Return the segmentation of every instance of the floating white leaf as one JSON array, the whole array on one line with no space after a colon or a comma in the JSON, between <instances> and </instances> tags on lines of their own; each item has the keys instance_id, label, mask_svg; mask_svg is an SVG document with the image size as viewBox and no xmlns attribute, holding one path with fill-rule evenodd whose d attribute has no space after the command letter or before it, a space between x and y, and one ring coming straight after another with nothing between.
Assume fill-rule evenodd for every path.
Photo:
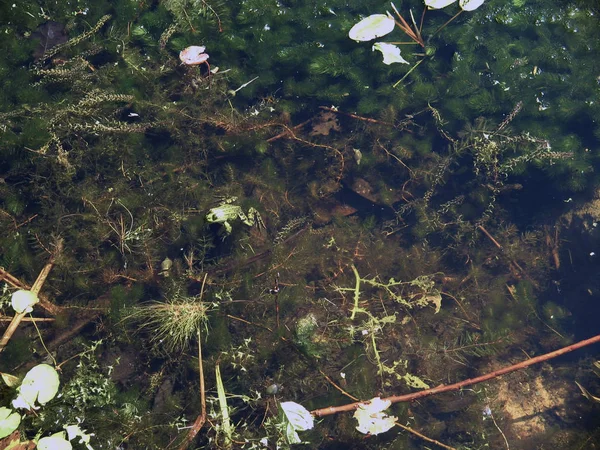
<instances>
[{"instance_id":1,"label":"floating white leaf","mask_svg":"<svg viewBox=\"0 0 600 450\"><path fill-rule=\"evenodd\" d=\"M13 402L13 407L18 408L35 409L35 404L36 400L40 405L44 405L55 397L58 391L59 385L59 377L57 371L49 365L45 364L39 364L30 370L26 375L21 385L18 389L19 396Z\"/></svg>"},{"instance_id":2,"label":"floating white leaf","mask_svg":"<svg viewBox=\"0 0 600 450\"><path fill-rule=\"evenodd\" d=\"M72 446L70 442L64 438L64 432L60 432L51 436L42 438L38 441L37 448L39 450L72 450Z\"/></svg>"},{"instance_id":3,"label":"floating white leaf","mask_svg":"<svg viewBox=\"0 0 600 450\"><path fill-rule=\"evenodd\" d=\"M17 313L30 312L33 310L32 306L39 302L38 296L34 293L28 290L21 289L14 292L11 297L11 303L13 308Z\"/></svg>"},{"instance_id":4,"label":"floating white leaf","mask_svg":"<svg viewBox=\"0 0 600 450\"><path fill-rule=\"evenodd\" d=\"M472 11L478 8L483 4L485 0L459 0L459 4L462 9L466 11Z\"/></svg>"},{"instance_id":5,"label":"floating white leaf","mask_svg":"<svg viewBox=\"0 0 600 450\"><path fill-rule=\"evenodd\" d=\"M349 32L349 37L356 41L368 41L389 34L395 28L395 22L393 18L387 15L381 14L374 14L362 20L353 26Z\"/></svg>"},{"instance_id":6,"label":"floating white leaf","mask_svg":"<svg viewBox=\"0 0 600 450\"><path fill-rule=\"evenodd\" d=\"M376 435L385 432L394 427L397 420L396 416L388 416L383 411L391 405L391 401L387 400L382 400L379 396L370 400L368 404L364 403L360 404L353 416L358 422L357 430L364 434Z\"/></svg>"},{"instance_id":7,"label":"floating white leaf","mask_svg":"<svg viewBox=\"0 0 600 450\"><path fill-rule=\"evenodd\" d=\"M88 450L94 450L90 443L91 437L95 435L94 433L86 434L86 430L81 429L78 425L70 425L64 427L67 433L67 439L70 441L77 437L80 437L79 443L84 444Z\"/></svg>"},{"instance_id":8,"label":"floating white leaf","mask_svg":"<svg viewBox=\"0 0 600 450\"><path fill-rule=\"evenodd\" d=\"M448 6L456 1L457 0L425 0L425 5L430 9L440 9L445 7Z\"/></svg>"},{"instance_id":9,"label":"floating white leaf","mask_svg":"<svg viewBox=\"0 0 600 450\"><path fill-rule=\"evenodd\" d=\"M286 426L286 430L285 434L289 444L294 444L303 443L296 431L305 431L314 427L314 419L308 410L301 405L290 401L288 402L283 402L279 404L283 417L283 421Z\"/></svg>"},{"instance_id":10,"label":"floating white leaf","mask_svg":"<svg viewBox=\"0 0 600 450\"><path fill-rule=\"evenodd\" d=\"M395 63L399 63L410 64L401 55L400 48L393 44L378 42L373 45L372 49L373 51L378 50L383 54L383 63L389 65Z\"/></svg>"}]
</instances>

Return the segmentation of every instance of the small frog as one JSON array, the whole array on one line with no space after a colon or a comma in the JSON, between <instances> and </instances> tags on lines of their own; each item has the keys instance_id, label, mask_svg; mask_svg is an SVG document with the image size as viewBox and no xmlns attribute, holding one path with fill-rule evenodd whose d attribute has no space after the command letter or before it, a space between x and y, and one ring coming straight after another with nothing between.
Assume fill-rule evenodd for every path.
<instances>
[{"instance_id":1,"label":"small frog","mask_svg":"<svg viewBox=\"0 0 600 450\"><path fill-rule=\"evenodd\" d=\"M218 206L210 209L206 215L206 219L209 224L218 223L223 225L225 236L229 235L232 230L231 221L239 220L244 224L251 227L255 225L259 227L265 227L259 212L251 206L245 214L241 207L233 204L237 199L237 197L231 197L226 199Z\"/></svg>"}]
</instances>

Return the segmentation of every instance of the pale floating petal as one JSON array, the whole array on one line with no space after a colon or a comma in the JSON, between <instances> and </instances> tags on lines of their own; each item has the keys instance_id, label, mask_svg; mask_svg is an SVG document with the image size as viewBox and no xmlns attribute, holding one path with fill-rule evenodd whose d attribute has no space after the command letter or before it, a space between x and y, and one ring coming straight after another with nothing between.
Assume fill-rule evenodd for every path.
<instances>
[{"instance_id":1,"label":"pale floating petal","mask_svg":"<svg viewBox=\"0 0 600 450\"><path fill-rule=\"evenodd\" d=\"M349 33L350 38L356 41L367 41L384 36L392 32L395 26L395 22L393 18L387 15L381 14L374 14L362 20L353 26Z\"/></svg>"},{"instance_id":2,"label":"pale floating petal","mask_svg":"<svg viewBox=\"0 0 600 450\"><path fill-rule=\"evenodd\" d=\"M445 7L448 6L456 1L457 0L425 0L425 5L430 9L440 9Z\"/></svg>"},{"instance_id":3,"label":"pale floating petal","mask_svg":"<svg viewBox=\"0 0 600 450\"><path fill-rule=\"evenodd\" d=\"M472 11L478 8L483 4L485 0L459 0L459 4L461 8L462 9L466 11Z\"/></svg>"},{"instance_id":4,"label":"pale floating petal","mask_svg":"<svg viewBox=\"0 0 600 450\"><path fill-rule=\"evenodd\" d=\"M394 427L397 420L396 416L388 416L383 411L391 405L391 401L376 397L370 400L368 404L360 404L355 412L353 417L358 420L357 430L364 434L376 435L385 432Z\"/></svg>"},{"instance_id":5,"label":"pale floating petal","mask_svg":"<svg viewBox=\"0 0 600 450\"><path fill-rule=\"evenodd\" d=\"M179 55L180 59L184 64L189 65L198 65L203 63L207 61L210 56L204 52L206 47L202 46L190 46L181 51Z\"/></svg>"},{"instance_id":6,"label":"pale floating petal","mask_svg":"<svg viewBox=\"0 0 600 450\"><path fill-rule=\"evenodd\" d=\"M409 64L401 55L400 48L393 44L385 43L378 42L373 45L372 49L373 51L378 50L383 54L383 63L389 65L394 63L398 63Z\"/></svg>"}]
</instances>

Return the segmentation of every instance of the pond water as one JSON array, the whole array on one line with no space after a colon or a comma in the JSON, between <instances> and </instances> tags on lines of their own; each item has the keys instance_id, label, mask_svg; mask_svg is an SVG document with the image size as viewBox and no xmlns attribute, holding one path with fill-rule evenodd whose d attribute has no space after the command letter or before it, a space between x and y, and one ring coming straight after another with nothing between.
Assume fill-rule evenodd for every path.
<instances>
[{"instance_id":1,"label":"pond water","mask_svg":"<svg viewBox=\"0 0 600 450\"><path fill-rule=\"evenodd\" d=\"M474 449L595 448L599 440L600 363L595 343L499 377L418 398L399 397L479 377L591 338L597 334L600 239L599 143L600 139L600 53L598 4L592 1L488 0L473 10L458 1L442 9L426 9L422 1L386 2L332 1L79 0L71 3L34 1L0 4L0 226L0 258L3 316L7 326L0 349L0 372L22 376L39 363L59 367L59 393L33 414L13 405L20 382L2 387L2 408L20 425L3 425L0 446L52 436L81 449L244 448L394 449L447 448ZM347 33L363 18L388 12L395 21L392 32L371 41L352 41ZM10 302L16 289L33 290L40 300L30 313L16 314ZM368 411L359 424L351 404L379 397L394 401L382 412ZM375 42L397 45L403 60L387 65ZM59 433L79 424L79 437Z\"/></svg>"}]
</instances>

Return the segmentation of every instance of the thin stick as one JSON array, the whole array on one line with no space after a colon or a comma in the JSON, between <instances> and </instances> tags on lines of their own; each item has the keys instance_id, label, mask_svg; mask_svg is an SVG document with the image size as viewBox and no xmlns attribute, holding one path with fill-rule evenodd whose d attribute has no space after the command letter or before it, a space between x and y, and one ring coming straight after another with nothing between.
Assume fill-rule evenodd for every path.
<instances>
[{"instance_id":1,"label":"thin stick","mask_svg":"<svg viewBox=\"0 0 600 450\"><path fill-rule=\"evenodd\" d=\"M411 73L426 59L424 58L423 58L412 67L401 79L396 82L393 86L395 88Z\"/></svg>"},{"instance_id":2,"label":"thin stick","mask_svg":"<svg viewBox=\"0 0 600 450\"><path fill-rule=\"evenodd\" d=\"M529 275L520 265L516 260L512 258L505 254L507 256L509 263L517 270L515 271L519 273L527 279L536 289L539 289L539 284L532 278ZM480 229L501 252L504 252L504 248L482 225L478 225L477 228Z\"/></svg>"},{"instance_id":3,"label":"thin stick","mask_svg":"<svg viewBox=\"0 0 600 450\"><path fill-rule=\"evenodd\" d=\"M371 118L364 117L353 114L340 111L334 108L323 106L318 107L323 110L346 116L355 119L372 123L385 125L395 127L394 123L382 121Z\"/></svg>"},{"instance_id":4,"label":"thin stick","mask_svg":"<svg viewBox=\"0 0 600 450\"><path fill-rule=\"evenodd\" d=\"M428 437L410 428L403 425L396 421L395 424L396 425L401 428L407 431L424 440L435 444L439 446L448 450L457 450L453 447L451 447L431 438Z\"/></svg>"},{"instance_id":5,"label":"thin stick","mask_svg":"<svg viewBox=\"0 0 600 450\"><path fill-rule=\"evenodd\" d=\"M342 393L344 395L355 401L356 401L360 400L347 392L333 381L331 378L320 369L319 370L319 371L324 378L336 389Z\"/></svg>"},{"instance_id":6,"label":"thin stick","mask_svg":"<svg viewBox=\"0 0 600 450\"><path fill-rule=\"evenodd\" d=\"M279 139L288 135L289 133L289 128L286 127L286 130L281 133L266 140L269 143ZM298 130L313 120L314 119L310 119L308 120L303 122L291 128L293 130Z\"/></svg>"},{"instance_id":7,"label":"thin stick","mask_svg":"<svg viewBox=\"0 0 600 450\"><path fill-rule=\"evenodd\" d=\"M475 378L466 380L449 385L441 385L434 388L424 390L414 393L389 397L382 399L393 403L406 402L441 393L458 390L464 387L480 383L530 366L562 355L589 345L600 342L600 334L596 336L562 348L546 354L520 362ZM319 417L336 414L342 412L347 412L356 410L361 405L368 404L369 401L352 403L336 407L332 406L311 411L312 415Z\"/></svg>"},{"instance_id":8,"label":"thin stick","mask_svg":"<svg viewBox=\"0 0 600 450\"><path fill-rule=\"evenodd\" d=\"M56 320L53 318L29 318L25 317L22 321L27 322L51 322ZM13 319L12 317L6 316L0 316L0 321L5 322L12 321Z\"/></svg>"},{"instance_id":9,"label":"thin stick","mask_svg":"<svg viewBox=\"0 0 600 450\"><path fill-rule=\"evenodd\" d=\"M498 249L502 251L504 250L502 246L482 225L478 225L478 227Z\"/></svg>"},{"instance_id":10,"label":"thin stick","mask_svg":"<svg viewBox=\"0 0 600 450\"><path fill-rule=\"evenodd\" d=\"M460 15L464 10L461 9L461 10L452 17L445 23L441 26L433 33L429 39L430 39L438 33L443 29L450 23Z\"/></svg>"},{"instance_id":11,"label":"thin stick","mask_svg":"<svg viewBox=\"0 0 600 450\"><path fill-rule=\"evenodd\" d=\"M3 269L4 268L0 268L0 281L4 281L8 284L15 288L20 289L29 289L29 286L23 283L11 274Z\"/></svg>"},{"instance_id":12,"label":"thin stick","mask_svg":"<svg viewBox=\"0 0 600 450\"><path fill-rule=\"evenodd\" d=\"M504 433L500 427L498 425L491 410L490 411L490 416L495 426L502 436L505 442L505 443L507 450L510 450L510 446L508 441Z\"/></svg>"},{"instance_id":13,"label":"thin stick","mask_svg":"<svg viewBox=\"0 0 600 450\"><path fill-rule=\"evenodd\" d=\"M197 417L184 440L178 448L180 450L186 450L198 433L204 424L207 416L206 411L206 406L205 383L203 369L203 367L201 337L200 327L198 329L198 350L200 389L201 413ZM200 300L202 300L205 285L208 273L205 274L201 288Z\"/></svg>"},{"instance_id":14,"label":"thin stick","mask_svg":"<svg viewBox=\"0 0 600 450\"><path fill-rule=\"evenodd\" d=\"M398 18L401 22L395 21L396 25L401 29L412 39L424 48L425 47L424 42L420 34L419 30L413 31L411 27L398 11L393 3L391 5ZM412 17L412 11L411 14ZM416 23L415 26L416 29ZM414 22L414 17L413 20Z\"/></svg>"},{"instance_id":15,"label":"thin stick","mask_svg":"<svg viewBox=\"0 0 600 450\"><path fill-rule=\"evenodd\" d=\"M16 312L9 325L5 331L0 341L0 354L8 344L12 336L27 313L28 312L24 311L20 313Z\"/></svg>"}]
</instances>

